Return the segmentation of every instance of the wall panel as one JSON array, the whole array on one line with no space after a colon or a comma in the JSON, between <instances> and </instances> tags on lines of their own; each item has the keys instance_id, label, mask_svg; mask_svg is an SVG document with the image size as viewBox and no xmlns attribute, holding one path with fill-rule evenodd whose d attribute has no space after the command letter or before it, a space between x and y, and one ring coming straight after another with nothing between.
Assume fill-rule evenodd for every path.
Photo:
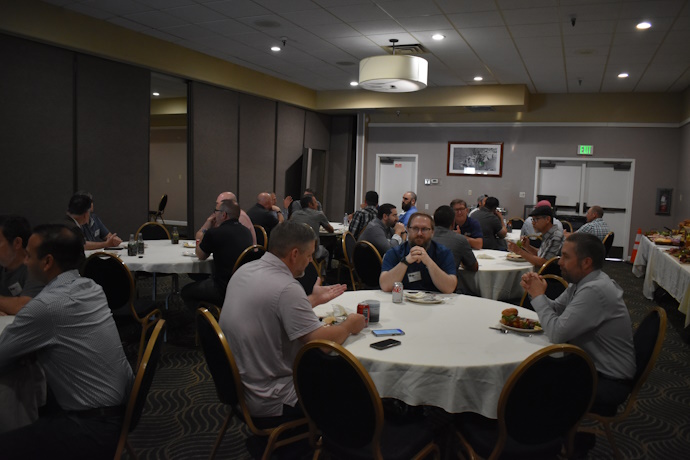
<instances>
[{"instance_id":1,"label":"wall panel","mask_svg":"<svg viewBox=\"0 0 690 460\"><path fill-rule=\"evenodd\" d=\"M271 192L274 187L274 172L276 127L276 102L248 95L242 93L240 97L239 146L239 164L240 174L237 194L242 208L246 210L255 204L257 195L262 192Z\"/></svg>"},{"instance_id":2,"label":"wall panel","mask_svg":"<svg viewBox=\"0 0 690 460\"><path fill-rule=\"evenodd\" d=\"M285 171L303 155L304 138L305 110L285 104L279 103L278 108L277 139L276 162L276 174L275 189L280 206L282 207L282 201L286 194L285 185ZM293 200L299 200L300 196L293 196Z\"/></svg>"},{"instance_id":3,"label":"wall panel","mask_svg":"<svg viewBox=\"0 0 690 460\"><path fill-rule=\"evenodd\" d=\"M150 72L145 69L84 55L77 55L76 68L77 73L76 96L76 137L77 189L90 191L94 195L95 211L111 231L125 239L148 219L149 145L149 110Z\"/></svg>"}]
</instances>

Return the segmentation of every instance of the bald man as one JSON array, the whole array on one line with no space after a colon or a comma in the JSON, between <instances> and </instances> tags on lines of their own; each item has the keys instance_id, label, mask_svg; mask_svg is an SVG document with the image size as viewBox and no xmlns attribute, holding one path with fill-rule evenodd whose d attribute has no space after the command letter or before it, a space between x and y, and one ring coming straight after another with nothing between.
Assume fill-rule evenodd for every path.
<instances>
[{"instance_id":1,"label":"bald man","mask_svg":"<svg viewBox=\"0 0 690 460\"><path fill-rule=\"evenodd\" d=\"M205 222L196 234L196 240L201 240L206 232L211 228L217 227L220 223L216 223L216 212L223 200L230 200L238 203L235 195L231 192L223 192L217 197L214 212L207 218ZM244 210L240 210L239 223L248 228L252 236L252 244L256 245L257 243L255 230L252 222L250 218Z\"/></svg>"},{"instance_id":2,"label":"bald man","mask_svg":"<svg viewBox=\"0 0 690 460\"><path fill-rule=\"evenodd\" d=\"M275 226L284 221L284 217L279 207L274 204L270 193L262 192L257 197L257 202L253 207L249 209L247 213L254 224L262 226L269 237L271 232Z\"/></svg>"}]
</instances>

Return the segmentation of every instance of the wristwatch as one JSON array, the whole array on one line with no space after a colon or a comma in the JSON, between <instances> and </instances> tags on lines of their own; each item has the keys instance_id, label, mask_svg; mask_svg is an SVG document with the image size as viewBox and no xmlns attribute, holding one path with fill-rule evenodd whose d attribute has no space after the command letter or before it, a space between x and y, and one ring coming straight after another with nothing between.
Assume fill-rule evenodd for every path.
<instances>
[{"instance_id":1,"label":"wristwatch","mask_svg":"<svg viewBox=\"0 0 690 460\"><path fill-rule=\"evenodd\" d=\"M406 256L402 258L400 262L407 266L411 265L407 262L406 257Z\"/></svg>"}]
</instances>

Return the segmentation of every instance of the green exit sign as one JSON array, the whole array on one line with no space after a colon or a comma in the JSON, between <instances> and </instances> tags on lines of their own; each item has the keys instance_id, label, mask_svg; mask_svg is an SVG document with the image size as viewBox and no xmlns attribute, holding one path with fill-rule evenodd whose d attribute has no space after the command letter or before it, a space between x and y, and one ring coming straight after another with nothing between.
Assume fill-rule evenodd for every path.
<instances>
[{"instance_id":1,"label":"green exit sign","mask_svg":"<svg viewBox=\"0 0 690 460\"><path fill-rule=\"evenodd\" d=\"M593 155L593 145L579 145L578 154L581 155Z\"/></svg>"}]
</instances>

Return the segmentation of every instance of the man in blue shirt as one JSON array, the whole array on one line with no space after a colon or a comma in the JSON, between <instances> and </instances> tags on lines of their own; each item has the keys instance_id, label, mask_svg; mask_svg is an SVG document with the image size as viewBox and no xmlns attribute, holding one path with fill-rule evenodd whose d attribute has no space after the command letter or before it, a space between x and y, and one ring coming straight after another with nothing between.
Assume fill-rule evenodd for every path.
<instances>
[{"instance_id":1,"label":"man in blue shirt","mask_svg":"<svg viewBox=\"0 0 690 460\"><path fill-rule=\"evenodd\" d=\"M406 226L408 225L408 221L411 216L418 211L416 205L417 196L413 191L408 191L403 195L402 200L402 204L401 206L403 211L400 215L399 221Z\"/></svg>"},{"instance_id":2,"label":"man in blue shirt","mask_svg":"<svg viewBox=\"0 0 690 460\"><path fill-rule=\"evenodd\" d=\"M454 231L459 234L465 236L470 245L474 249L482 249L483 245L483 236L482 229L478 221L468 216L468 209L466 201L459 199L455 199L449 204L455 213Z\"/></svg>"},{"instance_id":3,"label":"man in blue shirt","mask_svg":"<svg viewBox=\"0 0 690 460\"><path fill-rule=\"evenodd\" d=\"M382 265L382 271L379 281L381 289L386 292L391 292L395 282L403 282L404 289L430 290L445 293L454 293L457 283L457 271L452 253L449 249L433 241L434 222L431 216L424 213L416 212L409 221L407 229L408 233L408 241L401 245L391 249L385 254Z\"/></svg>"}]
</instances>

